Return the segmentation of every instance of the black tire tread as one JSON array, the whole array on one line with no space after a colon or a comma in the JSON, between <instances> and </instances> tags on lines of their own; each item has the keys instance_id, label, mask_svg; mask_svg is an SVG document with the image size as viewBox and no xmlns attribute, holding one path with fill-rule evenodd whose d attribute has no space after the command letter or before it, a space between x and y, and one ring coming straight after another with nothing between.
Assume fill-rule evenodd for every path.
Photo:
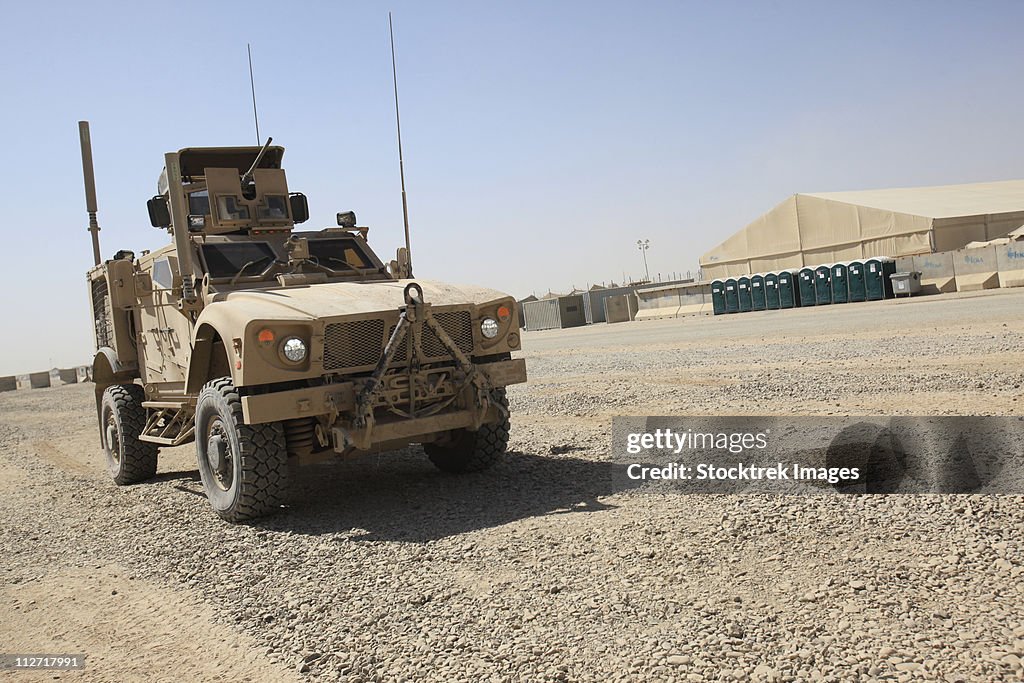
<instances>
[{"instance_id":1,"label":"black tire tread","mask_svg":"<svg viewBox=\"0 0 1024 683\"><path fill-rule=\"evenodd\" d=\"M112 409L120 426L119 433L121 445L120 466L113 478L118 485L128 485L142 482L155 477L157 470L159 446L154 443L138 440L145 428L147 417L146 410L142 404L145 399L144 388L134 383L108 386L104 391L103 405ZM106 429L105 422L101 428Z\"/></svg>"},{"instance_id":2,"label":"black tire tread","mask_svg":"<svg viewBox=\"0 0 1024 683\"><path fill-rule=\"evenodd\" d=\"M241 448L241 489L234 506L226 510L217 510L218 515L229 522L240 522L254 519L271 514L287 502L289 488L287 453L284 431L280 422L250 425L244 423L241 398L229 377L208 381L200 395L200 402L204 393L215 392L226 404L230 415L221 415L236 430Z\"/></svg>"},{"instance_id":3,"label":"black tire tread","mask_svg":"<svg viewBox=\"0 0 1024 683\"><path fill-rule=\"evenodd\" d=\"M424 450L431 462L441 471L454 474L474 473L489 469L502 460L508 445L510 429L507 394L503 387L492 391L492 397L504 410L504 415L499 422L483 424L478 431L463 430L452 444L424 444Z\"/></svg>"}]
</instances>

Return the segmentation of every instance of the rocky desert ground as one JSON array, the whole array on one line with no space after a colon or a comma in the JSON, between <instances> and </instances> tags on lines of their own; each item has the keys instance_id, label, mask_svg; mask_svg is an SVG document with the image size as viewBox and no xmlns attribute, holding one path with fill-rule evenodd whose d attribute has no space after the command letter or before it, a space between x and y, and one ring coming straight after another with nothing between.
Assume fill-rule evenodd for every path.
<instances>
[{"instance_id":1,"label":"rocky desert ground","mask_svg":"<svg viewBox=\"0 0 1024 683\"><path fill-rule=\"evenodd\" d=\"M299 471L292 505L273 518L246 525L226 525L206 507L191 445L163 452L156 481L119 489L105 475L90 384L0 394L0 652L85 652L85 671L0 673L6 680L157 681L705 681L844 681L863 680L1020 681L1024 675L1024 496L940 495L847 496L685 495L621 487L608 449L613 415L957 415L1024 415L1024 291L1001 291L728 316L627 323L523 335L531 381L510 391L514 415L511 450L503 464L485 473L457 478L440 474L417 448Z\"/></svg>"}]
</instances>

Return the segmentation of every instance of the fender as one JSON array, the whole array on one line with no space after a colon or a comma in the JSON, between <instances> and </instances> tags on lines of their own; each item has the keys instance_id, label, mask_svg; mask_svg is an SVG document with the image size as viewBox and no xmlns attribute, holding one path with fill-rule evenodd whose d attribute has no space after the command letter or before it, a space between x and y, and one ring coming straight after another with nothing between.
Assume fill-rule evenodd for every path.
<instances>
[{"instance_id":1,"label":"fender","mask_svg":"<svg viewBox=\"0 0 1024 683\"><path fill-rule=\"evenodd\" d=\"M101 406L103 393L107 387L118 384L131 384L140 376L137 361L122 362L118 359L116 351L109 347L101 347L97 351L93 361L93 378L95 389L96 412L100 430L101 446L105 447L104 440L104 433L101 414Z\"/></svg>"},{"instance_id":2,"label":"fender","mask_svg":"<svg viewBox=\"0 0 1024 683\"><path fill-rule=\"evenodd\" d=\"M234 382L238 382L237 371L230 360L229 345L233 337L223 332L225 321L215 320L221 316L212 315L201 315L194 331L185 387L185 395L196 396L205 384L211 379L229 374ZM223 344L224 358L216 358L215 351L218 347L218 343Z\"/></svg>"}]
</instances>

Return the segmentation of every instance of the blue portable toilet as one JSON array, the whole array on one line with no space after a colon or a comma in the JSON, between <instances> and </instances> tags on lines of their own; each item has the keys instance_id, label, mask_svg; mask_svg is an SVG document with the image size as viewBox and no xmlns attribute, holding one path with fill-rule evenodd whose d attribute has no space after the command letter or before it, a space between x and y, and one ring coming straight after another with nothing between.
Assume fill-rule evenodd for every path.
<instances>
[{"instance_id":1,"label":"blue portable toilet","mask_svg":"<svg viewBox=\"0 0 1024 683\"><path fill-rule=\"evenodd\" d=\"M800 306L800 289L797 280L799 274L795 271L781 271L778 273L779 309L794 308Z\"/></svg>"},{"instance_id":2,"label":"blue portable toilet","mask_svg":"<svg viewBox=\"0 0 1024 683\"><path fill-rule=\"evenodd\" d=\"M713 315L719 315L727 313L725 298L725 285L723 281L719 280L714 280L711 285L713 309Z\"/></svg>"},{"instance_id":3,"label":"blue portable toilet","mask_svg":"<svg viewBox=\"0 0 1024 683\"><path fill-rule=\"evenodd\" d=\"M779 288L779 275L775 273L766 273L764 277L765 305L766 309L771 310L775 310L780 308Z\"/></svg>"},{"instance_id":4,"label":"blue portable toilet","mask_svg":"<svg viewBox=\"0 0 1024 683\"><path fill-rule=\"evenodd\" d=\"M866 274L865 264L861 261L852 261L848 263L848 287L849 295L848 300L851 302L862 302L866 300Z\"/></svg>"},{"instance_id":5,"label":"blue portable toilet","mask_svg":"<svg viewBox=\"0 0 1024 683\"><path fill-rule=\"evenodd\" d=\"M764 276L760 274L756 274L750 277L751 288L752 310L758 311L766 309L766 297Z\"/></svg>"},{"instance_id":6,"label":"blue portable toilet","mask_svg":"<svg viewBox=\"0 0 1024 683\"><path fill-rule=\"evenodd\" d=\"M848 264L839 262L831 265L831 290L832 302L836 304L845 303L849 300L848 273Z\"/></svg>"},{"instance_id":7,"label":"blue portable toilet","mask_svg":"<svg viewBox=\"0 0 1024 683\"><path fill-rule=\"evenodd\" d=\"M866 299L871 300L879 300L893 297L892 284L889 276L895 272L895 262L893 258L876 257L865 260L865 277Z\"/></svg>"},{"instance_id":8,"label":"blue portable toilet","mask_svg":"<svg viewBox=\"0 0 1024 683\"><path fill-rule=\"evenodd\" d=\"M814 269L815 295L815 305L827 305L832 303L831 284L831 269L829 265L820 265Z\"/></svg>"},{"instance_id":9,"label":"blue portable toilet","mask_svg":"<svg viewBox=\"0 0 1024 683\"><path fill-rule=\"evenodd\" d=\"M752 305L750 280L749 276L743 276L737 279L737 285L739 301L739 308L740 312L748 312L752 310Z\"/></svg>"},{"instance_id":10,"label":"blue portable toilet","mask_svg":"<svg viewBox=\"0 0 1024 683\"><path fill-rule=\"evenodd\" d=\"M727 313L735 313L740 311L738 295L738 284L736 280L731 278L724 281L725 292L726 310Z\"/></svg>"},{"instance_id":11,"label":"blue portable toilet","mask_svg":"<svg viewBox=\"0 0 1024 683\"><path fill-rule=\"evenodd\" d=\"M809 267L803 267L798 272L797 279L799 294L799 306L803 307L816 305L815 272L813 268Z\"/></svg>"}]
</instances>

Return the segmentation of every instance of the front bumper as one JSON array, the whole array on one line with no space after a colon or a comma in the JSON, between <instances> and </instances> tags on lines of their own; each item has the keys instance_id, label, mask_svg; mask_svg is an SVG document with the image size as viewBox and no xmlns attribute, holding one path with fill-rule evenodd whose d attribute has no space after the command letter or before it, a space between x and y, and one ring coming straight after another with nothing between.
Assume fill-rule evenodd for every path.
<instances>
[{"instance_id":1,"label":"front bumper","mask_svg":"<svg viewBox=\"0 0 1024 683\"><path fill-rule=\"evenodd\" d=\"M259 424L301 418L336 414L342 415L355 413L357 392L361 390L363 380L337 383L314 387L247 396L242 397L243 416L247 424ZM473 367L495 388L527 381L526 364L524 358L477 364ZM412 436L466 426L433 428L430 421L445 422L441 418L459 412L469 414L471 410L463 410L432 417L405 421L419 425Z\"/></svg>"}]
</instances>

